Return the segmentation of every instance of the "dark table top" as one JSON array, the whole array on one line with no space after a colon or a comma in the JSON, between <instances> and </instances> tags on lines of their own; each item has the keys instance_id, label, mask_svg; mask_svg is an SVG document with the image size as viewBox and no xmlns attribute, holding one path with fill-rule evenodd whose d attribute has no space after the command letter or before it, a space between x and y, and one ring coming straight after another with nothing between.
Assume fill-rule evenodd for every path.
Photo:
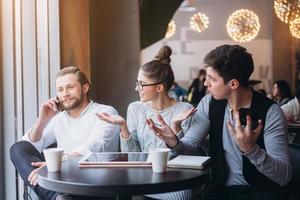
<instances>
[{"instance_id":1,"label":"dark table top","mask_svg":"<svg viewBox=\"0 0 300 200\"><path fill-rule=\"evenodd\" d=\"M291 132L300 133L300 123L299 122L295 123L288 122L287 126L288 124L288 132Z\"/></svg>"},{"instance_id":2,"label":"dark table top","mask_svg":"<svg viewBox=\"0 0 300 200\"><path fill-rule=\"evenodd\" d=\"M195 187L208 182L209 178L209 169L202 170L182 169L174 169L168 168L167 172L159 174L153 173L151 167L143 168L81 168L77 165L80 158L73 158L63 163L61 172L48 172L46 167L39 172L38 180L38 184L43 187L50 190L65 193L77 195L100 196L127 196L149 194L174 191Z\"/></svg>"}]
</instances>

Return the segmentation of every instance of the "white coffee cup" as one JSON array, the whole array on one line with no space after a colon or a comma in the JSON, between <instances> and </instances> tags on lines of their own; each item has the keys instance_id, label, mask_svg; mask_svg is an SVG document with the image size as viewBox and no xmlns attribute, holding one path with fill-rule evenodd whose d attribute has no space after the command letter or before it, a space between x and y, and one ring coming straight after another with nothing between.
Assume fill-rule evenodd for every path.
<instances>
[{"instance_id":1,"label":"white coffee cup","mask_svg":"<svg viewBox=\"0 0 300 200\"><path fill-rule=\"evenodd\" d=\"M152 150L151 149L150 154L152 165L152 169L154 173L161 173L165 172L167 167L168 157L170 149L164 148L160 148L158 149Z\"/></svg>"},{"instance_id":2,"label":"white coffee cup","mask_svg":"<svg viewBox=\"0 0 300 200\"><path fill-rule=\"evenodd\" d=\"M61 170L62 160L62 158L64 150L59 148L51 148L43 150L44 156L46 161L48 172L56 172Z\"/></svg>"}]
</instances>

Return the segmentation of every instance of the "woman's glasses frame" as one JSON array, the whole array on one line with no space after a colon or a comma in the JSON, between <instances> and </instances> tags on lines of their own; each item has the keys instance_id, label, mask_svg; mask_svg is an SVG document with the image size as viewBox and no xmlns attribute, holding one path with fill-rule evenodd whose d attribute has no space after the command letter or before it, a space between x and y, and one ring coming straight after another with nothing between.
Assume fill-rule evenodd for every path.
<instances>
[{"instance_id":1,"label":"woman's glasses frame","mask_svg":"<svg viewBox=\"0 0 300 200\"><path fill-rule=\"evenodd\" d=\"M156 83L154 83L144 84L137 80L136 81L136 86L139 90L143 90L144 88L144 87L157 85L160 84L164 84L160 82Z\"/></svg>"}]
</instances>

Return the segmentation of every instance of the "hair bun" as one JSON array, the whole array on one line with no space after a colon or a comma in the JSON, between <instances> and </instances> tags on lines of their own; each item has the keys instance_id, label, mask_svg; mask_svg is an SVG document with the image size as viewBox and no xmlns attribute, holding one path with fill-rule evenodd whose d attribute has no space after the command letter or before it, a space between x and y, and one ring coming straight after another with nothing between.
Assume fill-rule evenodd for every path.
<instances>
[{"instance_id":1,"label":"hair bun","mask_svg":"<svg viewBox=\"0 0 300 200\"><path fill-rule=\"evenodd\" d=\"M172 53L172 49L168 46L162 46L156 55L155 58L161 61L161 62L168 63L168 65L171 61L170 57Z\"/></svg>"}]
</instances>

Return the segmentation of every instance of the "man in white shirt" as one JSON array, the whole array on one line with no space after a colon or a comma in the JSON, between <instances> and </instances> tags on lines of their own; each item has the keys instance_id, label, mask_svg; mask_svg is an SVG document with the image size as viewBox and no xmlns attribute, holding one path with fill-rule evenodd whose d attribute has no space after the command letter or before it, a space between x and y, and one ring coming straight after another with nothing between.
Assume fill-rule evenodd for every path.
<instances>
[{"instance_id":1,"label":"man in white shirt","mask_svg":"<svg viewBox=\"0 0 300 200\"><path fill-rule=\"evenodd\" d=\"M34 124L23 137L23 141L15 143L11 148L11 159L17 170L26 184L28 184L42 199L61 200L70 198L52 191L48 191L37 184L37 175L39 170L45 166L44 157L41 152L50 145L56 143L58 147L64 149L64 151L69 157L76 156L80 156L92 151L107 151L111 152L118 151L119 143L119 127L97 119L96 113L101 112L107 112L111 114L119 114L113 107L96 103L89 99L89 93L90 85L88 80L84 74L76 67L70 66L59 71L56 78L57 97L50 99L42 105L38 118Z\"/></svg>"}]
</instances>

